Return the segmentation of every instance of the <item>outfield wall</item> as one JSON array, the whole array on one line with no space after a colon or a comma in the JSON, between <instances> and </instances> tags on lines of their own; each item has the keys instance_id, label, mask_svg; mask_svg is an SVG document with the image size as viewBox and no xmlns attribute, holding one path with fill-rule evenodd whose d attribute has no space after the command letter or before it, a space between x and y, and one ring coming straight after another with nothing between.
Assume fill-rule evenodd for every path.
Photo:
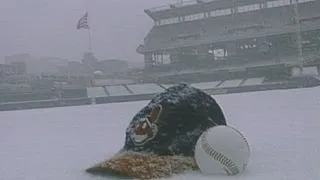
<instances>
[{"instance_id":1,"label":"outfield wall","mask_svg":"<svg viewBox=\"0 0 320 180\"><path fill-rule=\"evenodd\" d=\"M76 106L96 104L103 104L121 102L149 100L157 94L163 92L167 88L172 86L175 84L138 84L136 85L121 85L104 87L104 89L100 89L103 87L96 87L95 89L91 89L87 97L82 98L64 99L54 99L18 102L14 102L0 103L0 111L19 110L26 109L49 108L57 107ZM320 78L315 76L305 76L303 77L297 77L277 82L271 82L267 81L263 78L259 78L239 79L223 81L205 82L192 84L190 85L200 89L211 95L226 94L239 93L283 89L306 88L318 86L320 85Z\"/></svg>"}]
</instances>

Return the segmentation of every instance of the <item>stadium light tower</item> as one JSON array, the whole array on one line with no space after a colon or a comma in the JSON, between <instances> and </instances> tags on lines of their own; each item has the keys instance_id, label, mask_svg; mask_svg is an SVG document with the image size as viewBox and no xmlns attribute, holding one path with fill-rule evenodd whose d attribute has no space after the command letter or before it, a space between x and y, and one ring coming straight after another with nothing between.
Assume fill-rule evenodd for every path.
<instances>
[{"instance_id":1,"label":"stadium light tower","mask_svg":"<svg viewBox=\"0 0 320 180\"><path fill-rule=\"evenodd\" d=\"M303 61L304 63L303 56L302 44L301 35L301 30L300 17L298 4L299 0L295 0L293 1L294 3L294 13L296 24L297 41L297 46L299 54L300 66L300 74L304 73L303 72Z\"/></svg>"}]
</instances>

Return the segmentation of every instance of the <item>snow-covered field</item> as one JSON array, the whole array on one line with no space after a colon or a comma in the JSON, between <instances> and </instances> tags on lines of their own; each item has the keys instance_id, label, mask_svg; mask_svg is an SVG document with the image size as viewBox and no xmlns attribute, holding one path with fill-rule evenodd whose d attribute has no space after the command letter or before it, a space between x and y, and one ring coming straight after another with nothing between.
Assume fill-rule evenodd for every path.
<instances>
[{"instance_id":1,"label":"snow-covered field","mask_svg":"<svg viewBox=\"0 0 320 180\"><path fill-rule=\"evenodd\" d=\"M4 112L0 112L0 180L95 180L106 179L106 177L93 176L85 173L84 169L113 155L123 145L125 128L135 113L147 103L147 101L76 107ZM230 177L205 177L199 173L187 174L173 177L173 179L205 179L270 180L320 180L320 87L310 89L302 89L260 92L215 96L217 100L221 105L227 117L229 124L236 127L244 133L248 139L252 150L252 155L246 172L238 176Z\"/></svg>"}]
</instances>

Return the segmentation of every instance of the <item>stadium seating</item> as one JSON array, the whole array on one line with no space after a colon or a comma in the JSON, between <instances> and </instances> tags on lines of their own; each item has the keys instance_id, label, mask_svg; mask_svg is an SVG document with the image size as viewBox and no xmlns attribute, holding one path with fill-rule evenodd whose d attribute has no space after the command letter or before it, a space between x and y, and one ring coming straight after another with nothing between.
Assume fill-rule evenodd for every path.
<instances>
[{"instance_id":1,"label":"stadium seating","mask_svg":"<svg viewBox=\"0 0 320 180\"><path fill-rule=\"evenodd\" d=\"M156 84L151 84L152 83L148 84L141 84L127 85L127 86L131 91L132 92L134 93L132 94L153 94L163 92L164 90L163 88Z\"/></svg>"},{"instance_id":2,"label":"stadium seating","mask_svg":"<svg viewBox=\"0 0 320 180\"><path fill-rule=\"evenodd\" d=\"M131 80L115 79L95 79L94 82L95 86L101 86L116 85L126 84L133 83L133 81Z\"/></svg>"},{"instance_id":3,"label":"stadium seating","mask_svg":"<svg viewBox=\"0 0 320 180\"><path fill-rule=\"evenodd\" d=\"M206 82L198 83L190 84L195 87L203 90L208 89L212 89L217 87L217 85L218 85L222 82L220 81L216 81L212 82Z\"/></svg>"},{"instance_id":4,"label":"stadium seating","mask_svg":"<svg viewBox=\"0 0 320 180\"><path fill-rule=\"evenodd\" d=\"M265 78L249 78L245 80L241 85L242 86L250 86L261 85L263 83L264 79Z\"/></svg>"},{"instance_id":5,"label":"stadium seating","mask_svg":"<svg viewBox=\"0 0 320 180\"><path fill-rule=\"evenodd\" d=\"M90 98L100 97L104 97L107 96L103 87L89 87L85 90L87 90L87 96Z\"/></svg>"},{"instance_id":6,"label":"stadium seating","mask_svg":"<svg viewBox=\"0 0 320 180\"><path fill-rule=\"evenodd\" d=\"M145 40L145 46L154 49L159 49L162 47L180 47L186 45L196 45L198 41L204 41L208 40L208 44L220 40L224 41L229 40L225 38L229 38L249 38L254 35L258 36L267 34L287 32L295 32L295 26L292 24L294 15L292 6L285 6L281 7L264 9L257 11L253 11L244 13L240 13L235 16L230 15L184 22L160 26L154 26L149 32ZM319 14L314 3L320 3L318 2L314 2L312 3L306 3L299 6L301 18L315 17ZM316 27L319 22L314 22Z\"/></svg>"},{"instance_id":7,"label":"stadium seating","mask_svg":"<svg viewBox=\"0 0 320 180\"><path fill-rule=\"evenodd\" d=\"M155 95L174 85L175 84L165 84L147 83L145 84L118 85L112 86L107 86L105 90L103 87L94 87L88 88L88 97L81 97L84 94L75 92L81 89L73 89L76 94L82 94L82 95L69 95L61 99L57 98L56 93L54 92L22 94L18 95L0 95L0 111L24 109L42 108L59 107L68 106L87 105L92 104L92 98L96 104L133 101L149 100L151 98ZM303 76L290 79L284 79L277 81L268 81L266 77L261 77L238 79L219 81L210 81L206 82L192 83L191 86L201 89L210 94L221 94L245 92L278 89L283 89L320 86L320 77L308 76ZM69 94L73 94L71 90ZM105 93L107 89L108 94Z\"/></svg>"},{"instance_id":8,"label":"stadium seating","mask_svg":"<svg viewBox=\"0 0 320 180\"><path fill-rule=\"evenodd\" d=\"M237 79L233 80L227 80L222 83L219 85L218 84L218 88L225 88L236 87L240 86L240 85L243 81L243 79Z\"/></svg>"},{"instance_id":9,"label":"stadium seating","mask_svg":"<svg viewBox=\"0 0 320 180\"><path fill-rule=\"evenodd\" d=\"M83 98L87 97L87 90L84 88L80 88L76 89L63 89L62 94L62 98L66 99L79 98Z\"/></svg>"},{"instance_id":10,"label":"stadium seating","mask_svg":"<svg viewBox=\"0 0 320 180\"><path fill-rule=\"evenodd\" d=\"M183 36L187 36L200 34L206 36L206 35L217 34L217 35L225 33L229 29L233 29L239 27L257 24L262 24L263 21L255 16L258 14L255 12L253 12L253 16L248 14L242 16L238 16L233 19L229 16L225 16L207 19L187 22L183 23L168 25L157 27L157 26L152 28L147 36L146 40L147 40L145 44L148 46L149 45L159 44L168 42L170 43L174 42L178 42L184 40Z\"/></svg>"},{"instance_id":11,"label":"stadium seating","mask_svg":"<svg viewBox=\"0 0 320 180\"><path fill-rule=\"evenodd\" d=\"M0 102L18 102L29 101L33 101L49 99L55 99L57 97L55 93L53 92L34 92L32 93L14 94L1 94L0 97Z\"/></svg>"},{"instance_id":12,"label":"stadium seating","mask_svg":"<svg viewBox=\"0 0 320 180\"><path fill-rule=\"evenodd\" d=\"M132 95L132 93L129 93L131 92L127 90L125 86L121 85L115 85L113 86L106 86L106 88L109 94L109 96L123 96Z\"/></svg>"},{"instance_id":13,"label":"stadium seating","mask_svg":"<svg viewBox=\"0 0 320 180\"><path fill-rule=\"evenodd\" d=\"M316 1L312 3L306 3L302 6L299 6L299 13L302 19L303 18L310 17L314 17L319 15L318 10L319 12L319 8L320 2L318 1Z\"/></svg>"}]
</instances>

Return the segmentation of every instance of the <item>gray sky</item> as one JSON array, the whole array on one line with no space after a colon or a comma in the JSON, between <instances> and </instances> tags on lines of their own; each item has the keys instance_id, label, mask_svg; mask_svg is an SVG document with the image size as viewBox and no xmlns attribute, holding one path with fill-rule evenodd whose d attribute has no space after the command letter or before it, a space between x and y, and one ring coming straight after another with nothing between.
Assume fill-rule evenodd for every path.
<instances>
[{"instance_id":1,"label":"gray sky","mask_svg":"<svg viewBox=\"0 0 320 180\"><path fill-rule=\"evenodd\" d=\"M77 30L76 25L79 19L85 14L86 7L88 3L89 17L92 35L92 50L99 59L117 58L132 61L142 61L142 57L136 53L136 47L143 42L143 39L152 26L154 22L142 11L146 8L177 2L173 0L86 0L56 0L0 0L0 61L2 61L6 55L10 55L14 53L30 53L33 57L54 56L65 58L69 60L79 60L88 48L88 34L86 30Z\"/></svg>"}]
</instances>

